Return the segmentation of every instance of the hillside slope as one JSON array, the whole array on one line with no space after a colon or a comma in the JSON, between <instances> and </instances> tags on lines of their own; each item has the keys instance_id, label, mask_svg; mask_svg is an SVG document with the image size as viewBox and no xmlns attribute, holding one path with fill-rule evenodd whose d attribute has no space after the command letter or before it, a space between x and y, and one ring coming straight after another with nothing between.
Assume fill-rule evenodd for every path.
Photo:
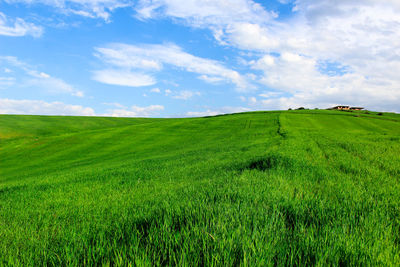
<instances>
[{"instance_id":1,"label":"hillside slope","mask_svg":"<svg viewBox=\"0 0 400 267\"><path fill-rule=\"evenodd\" d=\"M129 263L140 265L249 265L254 266L299 264L400 265L400 116L394 113L384 115L330 111L292 111L288 112L255 112L203 118L159 119L20 116L0 115L0 252L0 263L29 265L60 264L98 265L102 264L125 265Z\"/></svg>"}]
</instances>

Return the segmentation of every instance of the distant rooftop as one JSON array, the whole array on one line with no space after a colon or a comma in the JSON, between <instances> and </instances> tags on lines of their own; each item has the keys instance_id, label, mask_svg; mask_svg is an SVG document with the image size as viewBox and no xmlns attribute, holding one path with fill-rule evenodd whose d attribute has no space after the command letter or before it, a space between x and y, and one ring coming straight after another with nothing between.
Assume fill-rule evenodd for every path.
<instances>
[{"instance_id":1,"label":"distant rooftop","mask_svg":"<svg viewBox=\"0 0 400 267\"><path fill-rule=\"evenodd\" d=\"M327 109L329 110L361 110L365 108L361 107L351 107L347 105L338 105L340 106L336 106L329 108Z\"/></svg>"}]
</instances>

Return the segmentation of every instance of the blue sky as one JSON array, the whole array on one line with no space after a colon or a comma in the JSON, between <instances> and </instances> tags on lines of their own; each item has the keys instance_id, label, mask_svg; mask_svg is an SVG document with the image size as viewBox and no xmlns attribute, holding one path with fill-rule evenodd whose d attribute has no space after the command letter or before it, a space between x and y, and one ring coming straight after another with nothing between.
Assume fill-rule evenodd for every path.
<instances>
[{"instance_id":1,"label":"blue sky","mask_svg":"<svg viewBox=\"0 0 400 267\"><path fill-rule=\"evenodd\" d=\"M199 116L255 110L274 110L300 107L321 108L342 104L364 106L369 109L400 112L400 4L395 0L366 1L294 0L253 1L249 0L39 0L0 0L0 113L7 114L83 115L112 116L175 117Z\"/></svg>"}]
</instances>

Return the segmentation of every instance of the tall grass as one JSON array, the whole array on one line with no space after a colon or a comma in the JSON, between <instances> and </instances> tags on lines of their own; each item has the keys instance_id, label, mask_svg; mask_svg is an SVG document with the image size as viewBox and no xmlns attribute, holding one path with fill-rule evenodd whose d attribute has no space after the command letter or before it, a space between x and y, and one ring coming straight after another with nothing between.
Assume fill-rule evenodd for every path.
<instances>
[{"instance_id":1,"label":"tall grass","mask_svg":"<svg viewBox=\"0 0 400 267\"><path fill-rule=\"evenodd\" d=\"M395 114L384 115L327 111L293 111L289 112L256 112L206 118L176 119L133 119L15 116L0 116L0 265L168 265L230 265L261 266L282 265L399 265L400 225L400 116Z\"/></svg>"}]
</instances>

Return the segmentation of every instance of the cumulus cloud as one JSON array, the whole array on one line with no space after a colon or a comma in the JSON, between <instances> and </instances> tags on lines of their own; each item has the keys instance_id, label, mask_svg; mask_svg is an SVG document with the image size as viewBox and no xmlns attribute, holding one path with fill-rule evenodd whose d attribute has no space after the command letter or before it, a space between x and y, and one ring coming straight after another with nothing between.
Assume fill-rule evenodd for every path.
<instances>
[{"instance_id":1,"label":"cumulus cloud","mask_svg":"<svg viewBox=\"0 0 400 267\"><path fill-rule=\"evenodd\" d=\"M361 105L374 109L399 111L396 103L400 103L400 76L396 74L400 68L400 11L389 1L366 1L362 3L345 1L340 1L332 5L331 1L299 1L296 8L298 13L294 30L283 29L282 33L277 34L275 39L280 41L282 49L275 49L277 56L272 56L268 53L258 60L251 62L253 68L263 71L264 74L260 81L269 87L291 93L292 97L285 97L278 99L268 99L262 100L266 107L278 107L285 108L289 106L313 106L325 107L330 105L343 103ZM298 42L289 42L289 35L296 38ZM321 69L321 62L331 64L327 67Z\"/></svg>"},{"instance_id":2,"label":"cumulus cloud","mask_svg":"<svg viewBox=\"0 0 400 267\"><path fill-rule=\"evenodd\" d=\"M257 101L258 105L262 104L263 107L269 109L284 109L299 106L324 108L333 105L337 105L342 103L352 105L362 105L374 109L390 110L391 111L395 110L400 98L400 91L397 84L386 83L376 77L365 77L360 73L354 72L336 73L336 76L329 73L322 73L318 67L318 61L313 58L289 53L285 53L279 56L276 56L273 60L262 58L253 63L253 67L264 72L261 82L270 88L277 88L280 92L292 95L283 97L277 92L264 93L259 95L262 98Z\"/></svg>"},{"instance_id":3,"label":"cumulus cloud","mask_svg":"<svg viewBox=\"0 0 400 267\"><path fill-rule=\"evenodd\" d=\"M266 10L262 5L251 0L235 0L227 1L217 0L213 1L205 0L142 0L134 7L137 13L137 17L141 19L154 19L166 17L173 18L176 22L198 28L206 28L211 30L215 39L224 45L235 44L243 48L253 48L253 46L264 50L265 46L271 46L273 41L274 46L278 44L276 40L266 37L268 29L261 26L276 24L273 20L278 16L275 12Z\"/></svg>"},{"instance_id":4,"label":"cumulus cloud","mask_svg":"<svg viewBox=\"0 0 400 267\"><path fill-rule=\"evenodd\" d=\"M94 110L91 108L78 105L71 105L60 102L48 102L40 100L17 100L4 98L0 100L0 114L29 114L52 115L69 115L90 116L94 116L95 114Z\"/></svg>"},{"instance_id":5,"label":"cumulus cloud","mask_svg":"<svg viewBox=\"0 0 400 267\"><path fill-rule=\"evenodd\" d=\"M147 117L154 116L158 115L160 111L164 110L164 106L160 105L152 105L143 107L137 106L131 106L130 108L126 109L117 109L109 110L109 113L103 115L105 116L120 117Z\"/></svg>"},{"instance_id":6,"label":"cumulus cloud","mask_svg":"<svg viewBox=\"0 0 400 267\"><path fill-rule=\"evenodd\" d=\"M96 48L96 56L106 63L118 69L114 70L113 74L118 75L121 79L125 80L124 76L132 75L140 70L141 72L146 71L151 71L155 72L161 70L162 66L166 64L190 72L200 74L200 79L213 83L216 81L220 82L233 83L240 90L245 90L252 87L245 78L236 71L225 66L220 62L215 60L194 56L182 50L179 46L172 44L154 44L132 45L119 43L111 44L106 47ZM97 79L99 82L103 79Z\"/></svg>"},{"instance_id":7,"label":"cumulus cloud","mask_svg":"<svg viewBox=\"0 0 400 267\"><path fill-rule=\"evenodd\" d=\"M15 88L16 86L24 88L37 88L41 90L45 90L50 93L54 93L58 94L60 93L69 94L73 96L80 97L84 97L84 92L77 89L60 78L54 77L46 73L38 71L32 66L22 61L15 57L9 56L0 56L0 66L5 66L5 73L9 76L5 77L0 77L0 88L5 89Z\"/></svg>"},{"instance_id":8,"label":"cumulus cloud","mask_svg":"<svg viewBox=\"0 0 400 267\"><path fill-rule=\"evenodd\" d=\"M9 19L4 13L0 12L0 35L10 36L15 37L19 37L23 36L30 35L34 37L40 37L43 33L43 28L32 23L29 23L24 20L20 18L13 19Z\"/></svg>"},{"instance_id":9,"label":"cumulus cloud","mask_svg":"<svg viewBox=\"0 0 400 267\"><path fill-rule=\"evenodd\" d=\"M400 2L395 0L337 1L324 0L318 1L309 0L279 1L284 4L293 1L294 7L291 17L281 20L277 19L279 15L265 9L252 0L237 0L229 2L230 6L224 1L202 1L160 0L156 1L142 0L137 8L138 16L143 19L155 19L161 17L168 17L179 23L193 27L200 27L209 29L218 43L224 46L232 46L251 53L253 58L248 61L248 66L262 73L256 77L260 84L276 91L284 92L288 96L256 99L253 103L264 103L264 108L284 108L290 105L319 106L344 103L362 105L372 109L399 110L396 103L400 103L400 77L398 73L400 66ZM198 77L213 84L221 81L220 76L203 73Z\"/></svg>"}]
</instances>

